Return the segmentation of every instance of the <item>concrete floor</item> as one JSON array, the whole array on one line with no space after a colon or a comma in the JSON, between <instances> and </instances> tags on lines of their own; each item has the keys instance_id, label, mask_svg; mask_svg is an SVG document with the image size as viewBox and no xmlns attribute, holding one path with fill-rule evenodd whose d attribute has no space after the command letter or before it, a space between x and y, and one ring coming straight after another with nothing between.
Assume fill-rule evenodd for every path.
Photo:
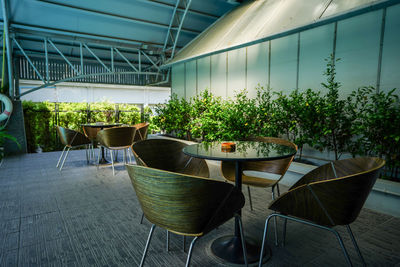
<instances>
[{"instance_id":1,"label":"concrete floor","mask_svg":"<svg viewBox=\"0 0 400 267\"><path fill-rule=\"evenodd\" d=\"M139 264L151 223L145 220L143 224L139 224L141 214L141 210L126 171L121 163L116 167L116 176L112 175L111 166L103 166L87 165L84 151L72 151L61 173L55 166L61 152L22 155L6 158L0 168L0 266L135 266ZM272 257L264 266L337 266L346 265L339 246L334 236L330 233L296 223L289 222L285 248L273 245L272 225L267 239L272 251ZM400 219L368 210L364 208L352 227L368 266L400 266ZM165 250L166 231L157 227L146 260L145 266L184 266L187 254L182 251L182 238L171 234L169 253ZM244 233L260 243L265 219L270 212L267 208L271 198L270 190L252 188L254 211L250 211L247 200L243 212ZM228 266L210 254L210 243L216 238L233 232L233 220L202 238L196 244L192 260L192 266ZM361 264L346 232L343 227L336 227L342 235L354 265ZM218 175L218 170L211 169L213 176ZM278 220L278 230L280 234L281 225Z\"/></svg>"}]
</instances>

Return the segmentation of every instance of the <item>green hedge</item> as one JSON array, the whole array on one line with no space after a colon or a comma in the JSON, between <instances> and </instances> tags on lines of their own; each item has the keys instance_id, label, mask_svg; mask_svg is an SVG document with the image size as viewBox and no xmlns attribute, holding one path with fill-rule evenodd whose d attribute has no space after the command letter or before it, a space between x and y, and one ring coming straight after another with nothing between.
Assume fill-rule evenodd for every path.
<instances>
[{"instance_id":1,"label":"green hedge","mask_svg":"<svg viewBox=\"0 0 400 267\"><path fill-rule=\"evenodd\" d=\"M54 126L56 125L80 131L82 132L81 124L101 121L106 122L118 122L131 125L141 122L141 117L140 110L136 105L128 104L115 104L108 102L90 103L53 103L45 102L41 103L28 101L23 101L23 105L25 126L28 150L31 153L36 152L39 147L43 151L53 151L63 149L59 141ZM148 121L152 122L152 112L149 107L145 107L143 117ZM157 130L157 127L153 125L150 130Z\"/></svg>"},{"instance_id":2,"label":"green hedge","mask_svg":"<svg viewBox=\"0 0 400 267\"><path fill-rule=\"evenodd\" d=\"M156 109L157 115L154 119L154 123L162 130L168 133L174 133L179 137L196 138L204 141L225 140L238 140L251 136L279 136L289 139L299 146L300 157L304 145L308 145L321 151L326 150L334 152L337 160L344 153L350 153L354 156L363 155L374 155L384 158L387 162L388 177L399 177L400 157L400 111L399 100L394 88L391 92L378 92L372 87L363 87L356 90L345 99L339 97L340 83L336 81L335 60L331 57L328 61L325 73L328 82L322 84L322 90L308 89L304 91L295 90L288 94L280 92L274 92L270 89L258 86L256 98L248 98L246 90L239 91L233 99L224 100L215 96L207 89L188 101L184 99L179 99L174 95L166 104L158 105Z\"/></svg>"}]
</instances>

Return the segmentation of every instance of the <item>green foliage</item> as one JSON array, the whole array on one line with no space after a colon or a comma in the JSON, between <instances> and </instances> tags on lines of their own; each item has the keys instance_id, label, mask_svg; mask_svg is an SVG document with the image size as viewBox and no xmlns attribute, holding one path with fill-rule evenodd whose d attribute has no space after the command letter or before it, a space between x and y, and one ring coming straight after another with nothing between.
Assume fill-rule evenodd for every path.
<instances>
[{"instance_id":1,"label":"green foliage","mask_svg":"<svg viewBox=\"0 0 400 267\"><path fill-rule=\"evenodd\" d=\"M350 117L346 111L347 104L345 100L339 98L339 93L340 83L336 81L336 71L335 67L336 63L339 59L334 59L333 54L327 60L327 67L324 73L327 79L327 83L322 83L323 88L327 90L325 97L325 102L322 108L323 116L324 120L322 126L322 132L324 136L321 141L321 145L327 149L335 152L335 159L339 159L341 153L348 151L348 145L351 141L352 135L350 130L351 122Z\"/></svg>"},{"instance_id":2,"label":"green foliage","mask_svg":"<svg viewBox=\"0 0 400 267\"><path fill-rule=\"evenodd\" d=\"M25 129L27 141L27 146L28 152L35 152L38 146L42 147L44 151L50 151L54 149L56 144L52 129L52 115L51 111L49 107L49 103L36 103L29 101L23 101L23 106Z\"/></svg>"},{"instance_id":3,"label":"green foliage","mask_svg":"<svg viewBox=\"0 0 400 267\"><path fill-rule=\"evenodd\" d=\"M82 132L82 124L90 122L118 122L131 125L140 122L140 110L136 105L128 104L116 104L106 101L95 103L49 103L47 102L39 103L28 101L23 101L24 116L28 150L31 154L40 146L43 151L52 151L62 149L61 145L56 134L55 129L55 124ZM146 115L151 121L152 114Z\"/></svg>"},{"instance_id":4,"label":"green foliage","mask_svg":"<svg viewBox=\"0 0 400 267\"><path fill-rule=\"evenodd\" d=\"M197 96L192 99L191 120L190 125L192 137L197 138L201 138L202 140L209 141L220 140L222 137L222 122L224 114L222 113L224 109L223 103L221 98L215 96L207 89Z\"/></svg>"},{"instance_id":5,"label":"green foliage","mask_svg":"<svg viewBox=\"0 0 400 267\"><path fill-rule=\"evenodd\" d=\"M263 87L258 85L256 89L256 99L255 97L256 112L257 114L255 124L254 135L277 137L281 131L280 127L276 123L277 119L276 118L276 101L273 100L273 95L272 90L268 87Z\"/></svg>"},{"instance_id":6,"label":"green foliage","mask_svg":"<svg viewBox=\"0 0 400 267\"><path fill-rule=\"evenodd\" d=\"M190 130L189 127L191 108L192 108L189 102L184 99L179 99L174 93L166 104L160 104L156 106L156 114L157 114L154 118L154 123L163 131L170 133L175 133L179 137L184 137L188 138Z\"/></svg>"},{"instance_id":7,"label":"green foliage","mask_svg":"<svg viewBox=\"0 0 400 267\"><path fill-rule=\"evenodd\" d=\"M371 87L362 87L353 92L349 98L354 98L348 108L352 116L352 122L351 129L354 135L358 137L352 144L350 151L353 155L372 155L381 157L386 160L386 168L389 169L388 177L397 177L400 166L400 112L399 97L395 93L395 88L387 93L383 92L377 92L375 88Z\"/></svg>"},{"instance_id":8,"label":"green foliage","mask_svg":"<svg viewBox=\"0 0 400 267\"><path fill-rule=\"evenodd\" d=\"M0 163L4 156L3 144L4 145L6 139L8 139L14 142L18 145L19 148L21 148L20 144L19 143L15 137L9 134L4 130L0 130Z\"/></svg>"}]
</instances>

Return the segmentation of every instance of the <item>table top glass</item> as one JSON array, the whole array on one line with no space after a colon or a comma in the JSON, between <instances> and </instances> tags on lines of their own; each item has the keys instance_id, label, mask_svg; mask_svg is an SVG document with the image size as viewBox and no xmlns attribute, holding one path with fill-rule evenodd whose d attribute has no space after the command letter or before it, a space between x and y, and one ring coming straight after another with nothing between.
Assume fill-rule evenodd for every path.
<instances>
[{"instance_id":1,"label":"table top glass","mask_svg":"<svg viewBox=\"0 0 400 267\"><path fill-rule=\"evenodd\" d=\"M113 123L99 122L95 122L97 123L92 123L82 124L81 126L89 127L102 128L106 128L118 126L122 125L122 123Z\"/></svg>"},{"instance_id":2,"label":"table top glass","mask_svg":"<svg viewBox=\"0 0 400 267\"><path fill-rule=\"evenodd\" d=\"M294 148L287 146L278 144L250 141L233 141L236 145L235 151L231 152L223 152L220 144L227 141L220 141L218 142L203 142L203 143L186 146L183 150L184 153L190 156L200 158L213 160L232 161L261 161L281 159L293 156L297 152Z\"/></svg>"}]
</instances>

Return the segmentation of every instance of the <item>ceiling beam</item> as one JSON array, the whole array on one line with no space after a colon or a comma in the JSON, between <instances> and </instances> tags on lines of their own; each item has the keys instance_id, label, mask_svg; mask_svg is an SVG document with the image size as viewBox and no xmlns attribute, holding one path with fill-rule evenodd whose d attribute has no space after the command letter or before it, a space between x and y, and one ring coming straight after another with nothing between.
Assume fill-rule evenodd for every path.
<instances>
[{"instance_id":1,"label":"ceiling beam","mask_svg":"<svg viewBox=\"0 0 400 267\"><path fill-rule=\"evenodd\" d=\"M114 14L106 12L91 9L75 6L62 3L57 3L52 1L46 0L35 0L44 3L61 7L75 10L86 13L89 13L106 17L116 19L132 22L164 29L168 29L169 27L168 25L147 20L139 19L121 15ZM180 29L184 32L194 35L199 35L200 31L184 28Z\"/></svg>"},{"instance_id":2,"label":"ceiling beam","mask_svg":"<svg viewBox=\"0 0 400 267\"><path fill-rule=\"evenodd\" d=\"M147 3L153 3L154 5L166 7L172 9L173 9L176 7L172 4L167 3L157 0L136 0L139 1ZM194 14L204 16L206 17L215 19L215 20L219 18L219 16L217 15L212 14L196 10L190 9L187 11L191 14ZM183 8L178 7L177 11L183 12L186 10Z\"/></svg>"}]
</instances>

